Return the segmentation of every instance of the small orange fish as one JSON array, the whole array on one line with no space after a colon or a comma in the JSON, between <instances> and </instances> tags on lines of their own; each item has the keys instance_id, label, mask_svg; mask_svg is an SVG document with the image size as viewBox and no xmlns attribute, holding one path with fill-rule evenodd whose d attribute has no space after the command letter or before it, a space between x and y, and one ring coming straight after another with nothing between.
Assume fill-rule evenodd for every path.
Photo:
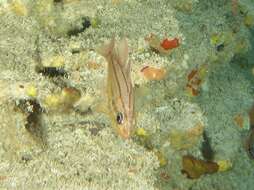
<instances>
[{"instance_id":1,"label":"small orange fish","mask_svg":"<svg viewBox=\"0 0 254 190\"><path fill-rule=\"evenodd\" d=\"M128 138L133 134L134 130L135 123L134 112L134 90L132 85L130 69L131 64L128 60L128 46L126 38L122 40L118 43L116 43L114 37L109 43L97 49L97 52L106 58L108 64L107 85L107 89L109 114L111 118L113 128L115 128L117 133L124 139Z\"/></svg>"}]
</instances>

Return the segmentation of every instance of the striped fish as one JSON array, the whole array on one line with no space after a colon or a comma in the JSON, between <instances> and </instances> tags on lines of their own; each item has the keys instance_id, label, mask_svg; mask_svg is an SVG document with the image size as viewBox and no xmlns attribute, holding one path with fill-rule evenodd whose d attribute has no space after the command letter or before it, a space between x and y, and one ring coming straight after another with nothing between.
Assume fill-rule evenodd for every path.
<instances>
[{"instance_id":1,"label":"striped fish","mask_svg":"<svg viewBox=\"0 0 254 190\"><path fill-rule=\"evenodd\" d=\"M107 96L108 101L109 115L112 121L112 127L116 130L117 134L121 136L123 139L127 139L130 137L134 130L135 121L134 116L134 96L133 89L130 72L130 61L128 61L128 52L129 54L127 41L124 37L119 43L116 43L114 37L110 42L101 47L97 49L97 52L103 56L104 56L107 61L108 65L107 80Z\"/></svg>"}]
</instances>

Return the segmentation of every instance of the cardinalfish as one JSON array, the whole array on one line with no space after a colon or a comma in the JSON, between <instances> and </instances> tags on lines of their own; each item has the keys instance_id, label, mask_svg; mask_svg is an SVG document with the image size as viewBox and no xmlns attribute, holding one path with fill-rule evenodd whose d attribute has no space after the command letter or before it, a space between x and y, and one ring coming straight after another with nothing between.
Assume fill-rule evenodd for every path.
<instances>
[{"instance_id":1,"label":"cardinalfish","mask_svg":"<svg viewBox=\"0 0 254 190\"><path fill-rule=\"evenodd\" d=\"M110 42L101 47L97 49L97 52L103 56L104 56L107 61L108 65L107 82L107 90L108 102L107 102L109 110L108 111L110 117L112 121L112 126L116 131L118 135L125 139L129 138L134 131L134 125L135 121L134 116L134 96L132 83L131 79L130 68L130 62L128 59L128 53L129 53L127 41L126 39L122 39L119 43L116 43L114 37Z\"/></svg>"}]
</instances>

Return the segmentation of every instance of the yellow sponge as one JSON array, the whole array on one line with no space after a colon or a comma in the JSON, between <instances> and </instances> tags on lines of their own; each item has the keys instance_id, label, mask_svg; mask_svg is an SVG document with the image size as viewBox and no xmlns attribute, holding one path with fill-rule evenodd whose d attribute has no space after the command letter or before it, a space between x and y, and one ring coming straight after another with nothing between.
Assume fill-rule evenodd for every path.
<instances>
[{"instance_id":1,"label":"yellow sponge","mask_svg":"<svg viewBox=\"0 0 254 190\"><path fill-rule=\"evenodd\" d=\"M222 161L218 161L217 163L219 166L218 172L219 171L226 171L232 168L232 166L233 166L231 161L229 160L220 160Z\"/></svg>"}]
</instances>

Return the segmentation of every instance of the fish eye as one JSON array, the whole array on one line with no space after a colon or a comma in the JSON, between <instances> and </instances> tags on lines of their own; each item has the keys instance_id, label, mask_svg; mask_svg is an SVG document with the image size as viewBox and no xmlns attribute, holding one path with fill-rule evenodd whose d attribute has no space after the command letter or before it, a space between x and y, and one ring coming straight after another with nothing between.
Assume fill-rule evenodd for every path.
<instances>
[{"instance_id":1,"label":"fish eye","mask_svg":"<svg viewBox=\"0 0 254 190\"><path fill-rule=\"evenodd\" d=\"M123 124L124 118L123 114L120 112L118 112L116 118L118 124Z\"/></svg>"}]
</instances>

